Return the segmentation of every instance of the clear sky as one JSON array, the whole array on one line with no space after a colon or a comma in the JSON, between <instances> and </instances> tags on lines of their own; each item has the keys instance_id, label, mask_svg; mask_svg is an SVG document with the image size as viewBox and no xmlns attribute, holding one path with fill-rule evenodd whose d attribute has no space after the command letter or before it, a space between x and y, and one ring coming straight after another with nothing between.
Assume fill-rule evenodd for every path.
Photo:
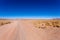
<instances>
[{"instance_id":1,"label":"clear sky","mask_svg":"<svg viewBox=\"0 0 60 40\"><path fill-rule=\"evenodd\" d=\"M31 16L40 17L60 17L60 0L0 0L0 17L33 17Z\"/></svg>"}]
</instances>

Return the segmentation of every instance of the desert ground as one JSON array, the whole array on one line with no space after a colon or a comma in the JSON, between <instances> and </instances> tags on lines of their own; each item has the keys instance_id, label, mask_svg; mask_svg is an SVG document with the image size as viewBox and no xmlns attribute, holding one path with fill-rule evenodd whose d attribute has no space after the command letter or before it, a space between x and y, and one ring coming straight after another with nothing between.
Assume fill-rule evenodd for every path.
<instances>
[{"instance_id":1,"label":"desert ground","mask_svg":"<svg viewBox=\"0 0 60 40\"><path fill-rule=\"evenodd\" d=\"M8 19L10 20L6 19L0 19L0 40L60 40L60 19L15 19L17 20L13 19L14 20L10 19L12 20Z\"/></svg>"}]
</instances>

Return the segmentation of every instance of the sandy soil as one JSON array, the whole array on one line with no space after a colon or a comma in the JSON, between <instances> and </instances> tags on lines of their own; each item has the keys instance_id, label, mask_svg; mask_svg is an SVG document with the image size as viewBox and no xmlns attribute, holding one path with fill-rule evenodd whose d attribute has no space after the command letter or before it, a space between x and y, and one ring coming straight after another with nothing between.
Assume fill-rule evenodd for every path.
<instances>
[{"instance_id":1,"label":"sandy soil","mask_svg":"<svg viewBox=\"0 0 60 40\"><path fill-rule=\"evenodd\" d=\"M60 40L60 27L51 27L50 25L49 27L45 27L46 25L44 25L42 26L42 25L38 25L36 24L36 27L34 23L37 23L36 20L13 20L12 23L9 24L6 24L6 25L0 26L0 40ZM43 28L40 28L40 27L43 27ZM40 27L37 26L40 26ZM44 23L44 22L43 22ZM45 27L45 28L44 27Z\"/></svg>"},{"instance_id":2,"label":"sandy soil","mask_svg":"<svg viewBox=\"0 0 60 40\"><path fill-rule=\"evenodd\" d=\"M12 21L12 23L8 24L7 24L0 26L0 40L16 40L17 32L18 28L17 30L17 21Z\"/></svg>"}]
</instances>

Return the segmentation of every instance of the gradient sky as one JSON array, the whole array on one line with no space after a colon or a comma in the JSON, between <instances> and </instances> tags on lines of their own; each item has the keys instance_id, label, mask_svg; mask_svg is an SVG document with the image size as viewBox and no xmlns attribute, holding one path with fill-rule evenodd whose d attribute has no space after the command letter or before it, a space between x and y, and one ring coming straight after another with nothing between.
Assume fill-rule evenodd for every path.
<instances>
[{"instance_id":1,"label":"gradient sky","mask_svg":"<svg viewBox=\"0 0 60 40\"><path fill-rule=\"evenodd\" d=\"M51 15L51 17L55 16L53 17L60 17L60 0L0 0L0 18L1 16L14 17L19 17L28 16L26 17L30 16L28 17L36 16L37 17L38 16L43 17L47 17L45 16L50 17Z\"/></svg>"}]
</instances>

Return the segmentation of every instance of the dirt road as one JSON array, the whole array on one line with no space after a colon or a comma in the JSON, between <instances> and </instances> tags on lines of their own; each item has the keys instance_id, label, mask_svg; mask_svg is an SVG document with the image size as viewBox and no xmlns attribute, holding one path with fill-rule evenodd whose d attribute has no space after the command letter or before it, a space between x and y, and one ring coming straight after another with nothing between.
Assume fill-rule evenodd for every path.
<instances>
[{"instance_id":1,"label":"dirt road","mask_svg":"<svg viewBox=\"0 0 60 40\"><path fill-rule=\"evenodd\" d=\"M15 20L17 21L13 21L11 24L7 24L5 25L0 27L0 40L60 40L60 28L49 28L41 29L34 27L34 26L31 21L23 20Z\"/></svg>"}]
</instances>

